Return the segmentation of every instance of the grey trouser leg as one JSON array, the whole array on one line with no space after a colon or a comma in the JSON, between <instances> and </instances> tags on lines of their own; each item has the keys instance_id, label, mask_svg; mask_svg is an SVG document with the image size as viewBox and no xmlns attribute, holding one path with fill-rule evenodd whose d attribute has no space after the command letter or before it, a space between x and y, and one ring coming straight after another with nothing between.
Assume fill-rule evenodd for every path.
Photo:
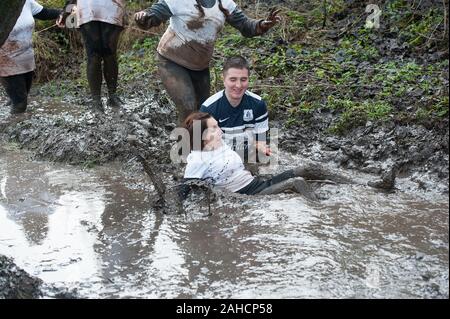
<instances>
[{"instance_id":1,"label":"grey trouser leg","mask_svg":"<svg viewBox=\"0 0 450 319\"><path fill-rule=\"evenodd\" d=\"M292 191L298 193L308 199L315 201L317 200L317 198L309 184L301 177L295 177L272 185L258 193L258 195L269 195L278 194L287 191Z\"/></svg>"},{"instance_id":2,"label":"grey trouser leg","mask_svg":"<svg viewBox=\"0 0 450 319\"><path fill-rule=\"evenodd\" d=\"M346 184L356 184L356 182L350 178L334 172L325 168L318 164L306 164L297 167L293 170L294 176L298 177L302 177L308 180L329 180L337 183Z\"/></svg>"},{"instance_id":3,"label":"grey trouser leg","mask_svg":"<svg viewBox=\"0 0 450 319\"><path fill-rule=\"evenodd\" d=\"M182 122L190 113L199 109L201 104L209 97L210 91L210 73L208 68L202 71L193 71L183 67L157 54L158 60L158 71L162 82L167 91L168 94L174 103L177 109L180 122Z\"/></svg>"}]
</instances>

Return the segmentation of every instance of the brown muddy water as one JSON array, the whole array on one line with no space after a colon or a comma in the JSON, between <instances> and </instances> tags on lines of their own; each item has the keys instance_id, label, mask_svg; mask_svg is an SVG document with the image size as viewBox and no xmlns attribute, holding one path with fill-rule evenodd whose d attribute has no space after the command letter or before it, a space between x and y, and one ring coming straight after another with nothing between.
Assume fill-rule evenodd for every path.
<instances>
[{"instance_id":1,"label":"brown muddy water","mask_svg":"<svg viewBox=\"0 0 450 319\"><path fill-rule=\"evenodd\" d=\"M142 173L130 173L123 164L115 163L84 170L78 167L28 160L25 152L7 144L0 147L0 253L12 257L19 266L48 284L73 290L82 298L448 298L449 245L448 195L409 191L407 180L398 179L396 192L386 194L364 186L346 185L321 185L317 191L322 200L318 203L312 203L292 194L261 197L219 197L212 205L212 215L207 217L205 205L188 204L186 215L166 215L153 211L151 204L153 188ZM302 159L284 153L280 167L289 168ZM362 181L368 176L357 175Z\"/></svg>"}]
</instances>

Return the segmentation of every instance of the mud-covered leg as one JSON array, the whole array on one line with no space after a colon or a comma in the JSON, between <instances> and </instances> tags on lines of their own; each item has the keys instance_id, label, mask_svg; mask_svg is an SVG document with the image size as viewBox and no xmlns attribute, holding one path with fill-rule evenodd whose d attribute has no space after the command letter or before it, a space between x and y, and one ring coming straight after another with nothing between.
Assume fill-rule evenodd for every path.
<instances>
[{"instance_id":1,"label":"mud-covered leg","mask_svg":"<svg viewBox=\"0 0 450 319\"><path fill-rule=\"evenodd\" d=\"M17 114L25 112L27 107L27 99L28 95L27 84L28 73L24 73L26 74L22 74L6 77L1 77L0 81L6 92L11 101L10 110L11 114Z\"/></svg>"},{"instance_id":2,"label":"mud-covered leg","mask_svg":"<svg viewBox=\"0 0 450 319\"><path fill-rule=\"evenodd\" d=\"M357 184L357 182L350 178L341 174L336 173L318 164L307 164L296 167L293 171L294 176L298 177L302 177L308 180L329 180L337 183L346 184Z\"/></svg>"},{"instance_id":3,"label":"mud-covered leg","mask_svg":"<svg viewBox=\"0 0 450 319\"><path fill-rule=\"evenodd\" d=\"M108 105L114 108L119 108L122 104L122 102L116 93L117 89L118 79L118 71L117 50L119 38L123 28L110 24L104 23L101 25L102 31L103 59L103 72L105 80L107 85L108 91Z\"/></svg>"},{"instance_id":4,"label":"mud-covered leg","mask_svg":"<svg viewBox=\"0 0 450 319\"><path fill-rule=\"evenodd\" d=\"M192 81L194 88L196 99L196 110L200 109L200 105L210 97L210 69L206 69L202 71L192 71L190 72Z\"/></svg>"},{"instance_id":5,"label":"mud-covered leg","mask_svg":"<svg viewBox=\"0 0 450 319\"><path fill-rule=\"evenodd\" d=\"M81 25L80 30L84 41L87 57L87 77L92 100L92 106L94 111L103 113L104 109L101 100L102 71L102 55L101 36L101 32L99 24L101 22L94 21Z\"/></svg>"},{"instance_id":6,"label":"mud-covered leg","mask_svg":"<svg viewBox=\"0 0 450 319\"><path fill-rule=\"evenodd\" d=\"M190 74L188 70L168 60L163 57L159 56L158 71L162 82L167 91L167 92L174 103L178 111L178 116L180 122L192 112L198 109L195 91Z\"/></svg>"},{"instance_id":7,"label":"mud-covered leg","mask_svg":"<svg viewBox=\"0 0 450 319\"><path fill-rule=\"evenodd\" d=\"M272 185L258 193L258 195L269 195L278 194L287 191L293 191L303 196L308 199L315 201L317 200L317 198L313 191L311 187L304 179L300 177L291 178Z\"/></svg>"},{"instance_id":8,"label":"mud-covered leg","mask_svg":"<svg viewBox=\"0 0 450 319\"><path fill-rule=\"evenodd\" d=\"M368 186L375 188L389 190L393 189L395 186L396 171L395 167L382 174L381 178L374 181L364 182L336 173L317 164L311 164L307 165L303 165L298 167L293 170L293 174L296 176L302 177L308 180L327 180L342 184L352 184Z\"/></svg>"}]
</instances>

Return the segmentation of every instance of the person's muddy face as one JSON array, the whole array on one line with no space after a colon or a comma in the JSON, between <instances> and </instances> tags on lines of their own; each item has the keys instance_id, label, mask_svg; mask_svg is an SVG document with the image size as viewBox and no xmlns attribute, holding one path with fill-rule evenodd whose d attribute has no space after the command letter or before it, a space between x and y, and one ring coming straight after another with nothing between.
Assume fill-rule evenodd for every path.
<instances>
[{"instance_id":1,"label":"person's muddy face","mask_svg":"<svg viewBox=\"0 0 450 319\"><path fill-rule=\"evenodd\" d=\"M224 73L224 79L225 93L231 105L235 106L239 105L245 92L248 88L249 84L249 73L248 69L243 69L231 68Z\"/></svg>"},{"instance_id":2,"label":"person's muddy face","mask_svg":"<svg viewBox=\"0 0 450 319\"><path fill-rule=\"evenodd\" d=\"M205 144L204 149L207 150L215 149L221 146L222 144L222 135L223 133L215 119L211 117L207 121L207 128L204 132L202 137L204 141Z\"/></svg>"}]
</instances>

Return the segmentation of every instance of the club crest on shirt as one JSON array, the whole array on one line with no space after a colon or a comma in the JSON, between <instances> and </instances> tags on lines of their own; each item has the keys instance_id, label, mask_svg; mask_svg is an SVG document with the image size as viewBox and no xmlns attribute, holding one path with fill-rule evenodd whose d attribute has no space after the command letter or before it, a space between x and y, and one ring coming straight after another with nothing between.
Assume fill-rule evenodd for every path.
<instances>
[{"instance_id":1,"label":"club crest on shirt","mask_svg":"<svg viewBox=\"0 0 450 319\"><path fill-rule=\"evenodd\" d=\"M249 121L253 120L253 110L251 109L244 109L243 116L243 120L245 121Z\"/></svg>"}]
</instances>

